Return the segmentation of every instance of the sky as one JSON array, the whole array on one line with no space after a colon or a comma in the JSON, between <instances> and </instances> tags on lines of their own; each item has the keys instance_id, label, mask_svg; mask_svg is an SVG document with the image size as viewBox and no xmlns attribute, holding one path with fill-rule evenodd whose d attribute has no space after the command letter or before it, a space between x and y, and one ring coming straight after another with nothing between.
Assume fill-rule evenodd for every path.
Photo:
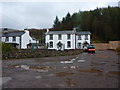
<instances>
[{"instance_id":1,"label":"sky","mask_svg":"<svg viewBox=\"0 0 120 90\"><path fill-rule=\"evenodd\" d=\"M67 1L54 1L56 0L48 1L49 0L45 1L46 0L40 1L36 0L32 1L24 1L26 2L16 1L14 0L10 2L8 0L6 1L2 1L0 4L0 18L2 22L1 27L4 28L11 28L15 29L22 30L26 28L38 28L36 29L51 28L53 26L54 22L56 16L59 16L58 17L61 21L63 17L65 17L68 12L71 14L75 13L76 12L88 10L92 10L96 9L96 7L100 8L104 7L113 6L118 6L118 4L119 0L100 0L96 1L92 0L86 0L82 1L78 0L71 1L65 0Z\"/></svg>"}]
</instances>

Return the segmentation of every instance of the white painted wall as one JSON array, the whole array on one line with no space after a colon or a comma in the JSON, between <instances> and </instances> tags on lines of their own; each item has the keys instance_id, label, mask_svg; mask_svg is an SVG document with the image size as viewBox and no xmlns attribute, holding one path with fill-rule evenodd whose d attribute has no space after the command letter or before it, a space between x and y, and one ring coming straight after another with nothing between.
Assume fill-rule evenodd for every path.
<instances>
[{"instance_id":1,"label":"white painted wall","mask_svg":"<svg viewBox=\"0 0 120 90\"><path fill-rule=\"evenodd\" d=\"M83 43L86 41L90 44L90 35L88 35L88 39L89 40L85 40L85 35L81 35L81 40L78 40L78 36L77 34L76 39L77 43L76 41L77 45L76 43L77 46L76 46L78 49L78 43L81 43L81 50L83 47Z\"/></svg>"},{"instance_id":2,"label":"white painted wall","mask_svg":"<svg viewBox=\"0 0 120 90\"><path fill-rule=\"evenodd\" d=\"M58 40L58 35L53 35L53 39L54 40L49 40L49 35L46 35L46 41L45 39L46 43L50 43L52 41L53 43L53 48L48 47L48 49L58 49L57 46L57 44L59 41L64 45L62 49L75 49L75 43L74 45L75 41L75 35L71 35L71 39L67 39L67 34L62 34L62 40ZM71 47L69 47L71 48L67 47L67 42L70 41L71 43Z\"/></svg>"},{"instance_id":3,"label":"white painted wall","mask_svg":"<svg viewBox=\"0 0 120 90\"><path fill-rule=\"evenodd\" d=\"M31 36L29 35L29 31L25 30L25 32L21 37L21 49L26 49L27 48L27 44L32 43L39 43L37 42L39 41L36 42L36 40L33 40Z\"/></svg>"},{"instance_id":4,"label":"white painted wall","mask_svg":"<svg viewBox=\"0 0 120 90\"><path fill-rule=\"evenodd\" d=\"M32 43L39 43L39 41L33 40L31 36L29 35L29 31L25 30L25 32L21 37L21 46L20 43L20 36L18 36L16 37L16 41L12 41L13 39L13 37L9 37L9 41L5 42L6 37L2 37L2 39L1 40L6 43L16 43L20 45L21 47L21 49L27 49L27 44Z\"/></svg>"},{"instance_id":5,"label":"white painted wall","mask_svg":"<svg viewBox=\"0 0 120 90\"><path fill-rule=\"evenodd\" d=\"M7 37L2 37L1 40L3 42L5 42L5 38Z\"/></svg>"},{"instance_id":6,"label":"white painted wall","mask_svg":"<svg viewBox=\"0 0 120 90\"><path fill-rule=\"evenodd\" d=\"M19 43L20 41L20 37L18 35L16 38L16 41L12 41L13 39L13 37L8 37L9 39L9 41L5 42L6 37L2 37L2 41L6 43L14 43L21 44Z\"/></svg>"},{"instance_id":7,"label":"white painted wall","mask_svg":"<svg viewBox=\"0 0 120 90\"><path fill-rule=\"evenodd\" d=\"M69 40L67 38L67 34L62 34L62 39L63 40L58 40L58 35L56 34L57 35L53 35L53 39L54 40L49 40L49 35L46 35L45 38L45 42L46 44L51 42L52 41L53 43L53 48L48 47L48 49L57 49L55 50L59 49L57 47L57 43L60 41L61 41L61 42L64 46L65 47L61 49L75 49L75 34L71 34L71 39ZM88 35L88 39L89 40L85 40L85 35L81 35L81 40L78 40L78 35L76 35L76 48L78 48L78 43L81 43L81 50L83 47L83 43L86 41L90 44L90 35ZM67 45L67 41L69 41L71 42L71 48L68 48Z\"/></svg>"}]
</instances>

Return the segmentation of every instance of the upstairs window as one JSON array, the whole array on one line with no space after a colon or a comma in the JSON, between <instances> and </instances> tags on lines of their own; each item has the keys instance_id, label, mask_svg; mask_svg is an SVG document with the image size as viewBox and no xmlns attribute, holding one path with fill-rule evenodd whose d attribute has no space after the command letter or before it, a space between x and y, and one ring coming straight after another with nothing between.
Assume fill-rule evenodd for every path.
<instances>
[{"instance_id":1,"label":"upstairs window","mask_svg":"<svg viewBox=\"0 0 120 90\"><path fill-rule=\"evenodd\" d=\"M50 48L53 48L53 42L50 42Z\"/></svg>"},{"instance_id":2,"label":"upstairs window","mask_svg":"<svg viewBox=\"0 0 120 90\"><path fill-rule=\"evenodd\" d=\"M58 40L61 40L62 39L62 35L60 34L58 34Z\"/></svg>"},{"instance_id":3,"label":"upstairs window","mask_svg":"<svg viewBox=\"0 0 120 90\"><path fill-rule=\"evenodd\" d=\"M85 35L85 40L88 40L88 35Z\"/></svg>"},{"instance_id":4,"label":"upstairs window","mask_svg":"<svg viewBox=\"0 0 120 90\"><path fill-rule=\"evenodd\" d=\"M12 41L16 41L16 37L13 37Z\"/></svg>"},{"instance_id":5,"label":"upstairs window","mask_svg":"<svg viewBox=\"0 0 120 90\"><path fill-rule=\"evenodd\" d=\"M48 39L53 40L53 34L50 34L50 38Z\"/></svg>"},{"instance_id":6,"label":"upstairs window","mask_svg":"<svg viewBox=\"0 0 120 90\"><path fill-rule=\"evenodd\" d=\"M6 37L5 42L9 41L9 37Z\"/></svg>"},{"instance_id":7,"label":"upstairs window","mask_svg":"<svg viewBox=\"0 0 120 90\"><path fill-rule=\"evenodd\" d=\"M69 40L67 43L67 47L70 48L71 46L71 42Z\"/></svg>"},{"instance_id":8,"label":"upstairs window","mask_svg":"<svg viewBox=\"0 0 120 90\"><path fill-rule=\"evenodd\" d=\"M69 34L67 34L67 39L71 39L71 35Z\"/></svg>"},{"instance_id":9,"label":"upstairs window","mask_svg":"<svg viewBox=\"0 0 120 90\"><path fill-rule=\"evenodd\" d=\"M81 40L81 35L78 35L78 40Z\"/></svg>"}]
</instances>

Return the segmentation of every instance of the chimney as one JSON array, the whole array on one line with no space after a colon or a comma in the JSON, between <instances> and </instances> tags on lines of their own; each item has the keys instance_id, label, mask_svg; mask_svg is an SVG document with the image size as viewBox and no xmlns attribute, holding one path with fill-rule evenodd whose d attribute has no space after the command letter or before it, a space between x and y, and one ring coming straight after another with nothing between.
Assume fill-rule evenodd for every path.
<instances>
[{"instance_id":1,"label":"chimney","mask_svg":"<svg viewBox=\"0 0 120 90\"><path fill-rule=\"evenodd\" d=\"M74 26L73 31L75 34L76 32L76 28Z\"/></svg>"},{"instance_id":2,"label":"chimney","mask_svg":"<svg viewBox=\"0 0 120 90\"><path fill-rule=\"evenodd\" d=\"M47 32L49 32L49 29L47 29Z\"/></svg>"}]
</instances>

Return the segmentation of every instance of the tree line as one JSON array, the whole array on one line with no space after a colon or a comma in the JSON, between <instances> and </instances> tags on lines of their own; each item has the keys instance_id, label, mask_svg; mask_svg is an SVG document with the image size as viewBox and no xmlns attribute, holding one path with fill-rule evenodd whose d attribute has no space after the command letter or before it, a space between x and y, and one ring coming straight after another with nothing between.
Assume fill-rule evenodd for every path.
<instances>
[{"instance_id":1,"label":"tree line","mask_svg":"<svg viewBox=\"0 0 120 90\"><path fill-rule=\"evenodd\" d=\"M97 8L93 10L87 11L80 11L76 13L73 13L72 15L68 12L65 17L63 17L61 21L59 20L58 16L56 16L52 30L70 30L74 28L75 26L77 29L77 31L90 31L92 34L92 40L95 41L103 41L107 42L105 41L115 40L119 40L120 27L119 22L120 24L120 16L119 11L120 13L120 8L118 7L112 7L108 6L107 8Z\"/></svg>"}]
</instances>

